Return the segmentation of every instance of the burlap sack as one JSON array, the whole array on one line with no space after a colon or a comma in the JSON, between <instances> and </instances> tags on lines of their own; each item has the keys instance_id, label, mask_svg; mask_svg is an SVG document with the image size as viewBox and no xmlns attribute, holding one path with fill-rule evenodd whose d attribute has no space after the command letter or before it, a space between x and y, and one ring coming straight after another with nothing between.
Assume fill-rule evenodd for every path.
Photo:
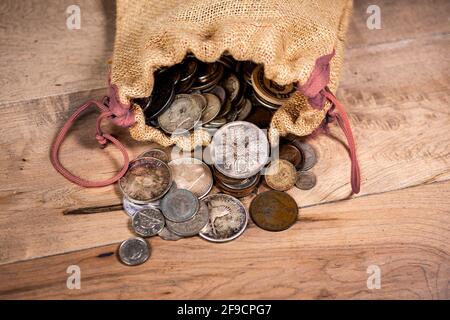
<instances>
[{"instance_id":1,"label":"burlap sack","mask_svg":"<svg viewBox=\"0 0 450 320\"><path fill-rule=\"evenodd\" d=\"M147 97L152 91L154 70L180 63L188 52L192 53L200 60L206 62L214 62L226 51L237 60L251 60L256 63L264 64L266 77L280 84L286 84L294 82L306 83L318 58L330 54L334 49L336 54L331 61L330 81L328 87L334 92L337 88L343 57L345 35L352 7L352 0L269 0L265 1L249 0L170 0L163 1L146 0L117 0L117 14L116 33L111 78L111 82L117 86L119 98L122 103L129 104L134 98ZM274 114L269 131L270 140L274 141L278 135L284 136L290 133L299 136L308 135L321 124L329 107L327 103L323 109L312 108L306 97L298 92ZM130 133L133 138L140 141L153 141L165 146L176 144L184 149L191 149L196 146L209 144L210 136L206 131L198 130L189 137L170 137L161 131L145 124L143 113L139 106L133 105L136 122L130 129Z\"/></svg>"}]
</instances>

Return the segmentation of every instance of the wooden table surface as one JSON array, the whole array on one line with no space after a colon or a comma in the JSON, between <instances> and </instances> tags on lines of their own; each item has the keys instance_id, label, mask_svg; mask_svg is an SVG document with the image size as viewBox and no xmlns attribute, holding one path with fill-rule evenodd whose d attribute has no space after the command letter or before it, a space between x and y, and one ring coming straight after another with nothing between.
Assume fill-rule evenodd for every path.
<instances>
[{"instance_id":1,"label":"wooden table surface","mask_svg":"<svg viewBox=\"0 0 450 320\"><path fill-rule=\"evenodd\" d=\"M64 121L79 104L91 97L100 97L105 93L107 61L111 54L114 35L114 2L80 0L82 23L80 30L67 31L65 10L73 2L66 0L40 1L6 0L0 3L0 164L0 298L65 298L191 298L362 299L366 298L423 299L448 299L450 274L450 62L450 2L446 0L426 1L356 1L349 33L343 73L338 95L348 110L356 138L362 173L362 187L360 195L349 197L349 160L340 130L333 124L331 136L323 135L311 142L318 150L319 160L314 170L318 177L317 187L309 191L289 190L300 206L298 223L286 232L270 233L251 225L239 239L225 244L210 243L196 237L173 242L151 238L152 256L146 264L132 268L121 265L115 255L118 244L131 235L127 215L120 211L83 215L63 215L63 211L85 207L96 207L120 203L121 198L117 186L95 189L84 189L69 183L53 170L49 160L49 145ZM75 172L91 179L108 177L120 167L121 156L114 148L99 149L94 138L95 113L90 113L78 122L62 149L62 162ZM366 26L367 8L372 3L381 7L382 30L369 30ZM112 129L125 143L133 157L148 148L148 144L133 142L125 130ZM81 270L81 290L69 290L66 286L69 265L78 265ZM380 266L381 289L367 288L368 268L372 265Z\"/></svg>"}]
</instances>

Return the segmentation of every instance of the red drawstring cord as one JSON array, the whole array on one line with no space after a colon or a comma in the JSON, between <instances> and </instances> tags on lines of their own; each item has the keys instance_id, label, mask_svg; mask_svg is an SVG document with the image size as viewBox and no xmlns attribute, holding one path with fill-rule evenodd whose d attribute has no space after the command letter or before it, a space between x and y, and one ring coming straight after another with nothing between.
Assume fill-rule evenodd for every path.
<instances>
[{"instance_id":1,"label":"red drawstring cord","mask_svg":"<svg viewBox=\"0 0 450 320\"><path fill-rule=\"evenodd\" d=\"M51 162L55 169L68 180L83 187L103 187L114 183L122 177L127 171L129 163L129 156L124 146L115 138L112 135L102 132L101 125L102 120L114 116L113 112L104 104L96 100L89 100L75 111L66 122L56 137L51 149ZM96 121L96 138L99 143L104 146L110 140L122 153L124 160L124 164L121 170L112 178L102 181L90 181L77 177L67 170L59 161L59 149L68 132L79 116L92 105L96 105L101 112Z\"/></svg>"},{"instance_id":2,"label":"red drawstring cord","mask_svg":"<svg viewBox=\"0 0 450 320\"><path fill-rule=\"evenodd\" d=\"M330 90L326 87L322 92L323 96L331 102L338 112L329 113L331 116L336 118L339 125L343 131L345 135L347 140L350 153L351 163L351 184L353 193L356 194L360 192L360 169L356 154L356 148L355 143L350 124L348 117L343 106Z\"/></svg>"}]
</instances>

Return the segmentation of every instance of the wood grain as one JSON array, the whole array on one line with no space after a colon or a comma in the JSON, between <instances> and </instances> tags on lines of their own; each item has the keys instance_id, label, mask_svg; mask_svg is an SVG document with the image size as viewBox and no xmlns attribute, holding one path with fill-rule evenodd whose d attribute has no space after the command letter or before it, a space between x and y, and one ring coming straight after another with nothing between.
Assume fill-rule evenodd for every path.
<instances>
[{"instance_id":1,"label":"wood grain","mask_svg":"<svg viewBox=\"0 0 450 320\"><path fill-rule=\"evenodd\" d=\"M415 39L407 42L359 47L348 50L339 96L348 108L356 137L363 178L361 196L449 179L450 121L448 106L449 83L447 57L449 36L440 35L424 39ZM2 145L0 176L0 204L3 209L0 213L0 264L78 250L117 242L130 235L126 217L121 211L84 216L62 216L63 211L83 207L112 205L120 202L120 194L116 186L98 189L83 189L69 183L55 172L48 159L48 150L55 133L77 105L93 96L100 96L104 90L98 90L1 105L0 110ZM318 177L317 187L309 191L301 191L295 188L290 191L301 207L343 199L349 196L349 158L343 142L343 136L337 127L332 127L333 137L321 136L310 142L318 149L319 161L314 170ZM61 150L63 163L75 172L91 179L104 179L112 175L121 165L120 153L111 146L104 150L99 149L94 138L94 113L80 119ZM126 145L133 157L149 146L131 141L126 130L111 129Z\"/></svg>"},{"instance_id":2,"label":"wood grain","mask_svg":"<svg viewBox=\"0 0 450 320\"><path fill-rule=\"evenodd\" d=\"M368 0L356 1L338 96L347 107L356 137L363 178L362 191L358 198L344 201L349 195L349 160L341 131L333 124L330 136L319 136L309 141L317 148L319 160L314 170L318 177L317 186L311 191L290 190L301 208L300 223L285 233L267 233L251 225L239 240L223 245L211 244L197 238L182 240L175 243L152 239L154 250L151 261L141 267L127 268L119 264L114 255L118 243L131 235L126 214L119 211L82 215L63 215L64 211L88 207L103 207L119 203L122 198L116 186L97 189L84 189L70 184L55 172L49 161L49 147L57 131L75 107L91 97L102 97L104 86L114 33L114 1L78 1L82 11L82 30L67 31L65 9L73 2L53 0L51 5L37 1L5 0L0 3L0 137L0 298L356 298L397 298L448 299L449 261L450 112L448 108L450 83L448 1L438 0L431 5L423 1L378 1L382 15L382 30L369 30L366 26ZM94 138L95 113L91 111L76 124L61 151L62 162L74 172L90 179L104 179L111 176L121 165L121 153L110 146L104 150L99 149ZM71 263L82 266L82 291L66 290L66 269ZM132 157L152 146L133 141L125 130L104 126L124 142ZM382 290L368 291L366 269L369 264L378 264L382 271Z\"/></svg>"},{"instance_id":3,"label":"wood grain","mask_svg":"<svg viewBox=\"0 0 450 320\"><path fill-rule=\"evenodd\" d=\"M114 41L115 25L115 2L106 0L100 1L83 0L79 1L63 0L42 1L36 0L6 0L0 2L0 83L0 104L9 102L26 100L61 94L105 87L108 73L108 60L111 56ZM77 4L81 11L81 28L77 30L69 30L66 25L66 20L69 15L65 12L68 6Z\"/></svg>"},{"instance_id":4,"label":"wood grain","mask_svg":"<svg viewBox=\"0 0 450 320\"><path fill-rule=\"evenodd\" d=\"M175 242L166 241L156 238L151 238L152 256L148 262L138 267L127 267L120 264L115 255L117 244L61 255L0 266L0 299L30 298L37 299L91 298L100 299L110 298L121 299L133 298L144 299L295 299L302 298L325 299L358 299L373 298L396 299L449 299L450 259L450 182L444 182L308 208L301 210L299 221L289 230L278 233L268 232L251 225L241 237L233 242L222 244L210 243L199 238L186 239ZM81 290L68 290L66 286L68 265L78 265L81 269ZM367 268L371 265L378 265L381 271L381 289L368 290L367 285Z\"/></svg>"}]
</instances>

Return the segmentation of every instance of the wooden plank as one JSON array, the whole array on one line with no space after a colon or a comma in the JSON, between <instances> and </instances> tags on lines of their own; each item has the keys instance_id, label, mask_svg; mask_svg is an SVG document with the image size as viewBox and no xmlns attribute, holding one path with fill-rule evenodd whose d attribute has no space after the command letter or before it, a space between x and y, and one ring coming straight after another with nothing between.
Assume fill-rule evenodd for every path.
<instances>
[{"instance_id":1,"label":"wooden plank","mask_svg":"<svg viewBox=\"0 0 450 320\"><path fill-rule=\"evenodd\" d=\"M115 255L117 244L67 254L0 266L0 299L92 298L183 299L296 299L300 298L325 299L448 299L450 274L450 182L422 186L302 209L298 223L287 231L276 233L268 232L251 225L242 237L230 243L220 244L210 243L199 238L186 239L176 242L164 241L158 238L151 238L152 254L150 260L143 265L135 267L127 267L120 264ZM69 265L78 265L81 270L81 290L67 290L66 283L68 275L66 271ZM381 273L381 288L369 290L367 286L367 268L372 265L379 266Z\"/></svg>"},{"instance_id":2,"label":"wooden plank","mask_svg":"<svg viewBox=\"0 0 450 320\"><path fill-rule=\"evenodd\" d=\"M115 1L93 1L83 0L75 2L68 0L54 0L45 2L37 0L5 0L0 3L0 54L2 58L0 62L0 104L14 101L18 101L106 87L108 68L107 60L111 57L114 39L115 25ZM77 30L69 30L66 25L66 20L69 15L65 13L68 6L77 4L81 11L81 28Z\"/></svg>"},{"instance_id":3,"label":"wooden plank","mask_svg":"<svg viewBox=\"0 0 450 320\"><path fill-rule=\"evenodd\" d=\"M339 96L348 107L356 136L363 178L361 195L383 192L450 178L448 90L449 86L448 69L445 65L449 36L415 40L400 46L385 46L350 49ZM117 186L98 189L83 189L69 183L55 172L48 159L48 150L55 133L77 105L93 96L100 96L103 90L98 90L0 106L2 146L0 174L0 264L109 244L125 238L131 233L127 227L127 217L121 212L105 213L86 216L62 216L63 210L115 204L121 200ZM319 161L314 170L318 177L317 186L311 191L289 190L302 207L346 198L349 194L349 159L338 128L332 127L333 137L321 136L311 142L318 149ZM75 172L91 179L110 177L119 168L121 161L119 152L112 147L102 150L98 149L94 136L94 117L92 113L79 122L61 150L63 163ZM123 141L134 157L149 145L131 141L126 131L115 128L113 132Z\"/></svg>"},{"instance_id":4,"label":"wooden plank","mask_svg":"<svg viewBox=\"0 0 450 320\"><path fill-rule=\"evenodd\" d=\"M68 30L66 26L66 8L74 3L68 0L53 0L49 2L22 0L3 0L0 4L0 74L0 104L17 101L88 90L105 86L107 74L107 62L112 52L115 28L115 3L111 1L95 1L81 0L76 2L81 10L81 30ZM426 37L439 34L447 34L449 30L447 16L450 9L450 3L445 0L434 1L432 5L425 1L416 0L378 1L355 1L354 13L348 34L348 44L350 48ZM370 4L376 4L380 6L382 17L382 30L370 30L365 26L369 14L365 12Z\"/></svg>"}]
</instances>

